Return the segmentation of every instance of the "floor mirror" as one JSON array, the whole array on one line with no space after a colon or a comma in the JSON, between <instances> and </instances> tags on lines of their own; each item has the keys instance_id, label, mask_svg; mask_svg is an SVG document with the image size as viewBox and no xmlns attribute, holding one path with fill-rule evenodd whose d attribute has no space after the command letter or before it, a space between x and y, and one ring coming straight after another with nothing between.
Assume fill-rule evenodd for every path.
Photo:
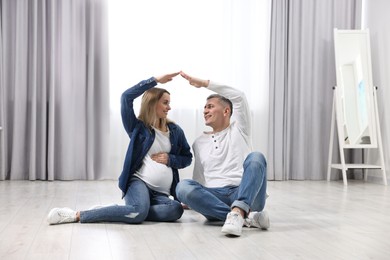
<instances>
[{"instance_id":1,"label":"floor mirror","mask_svg":"<svg viewBox=\"0 0 390 260\"><path fill-rule=\"evenodd\" d=\"M341 170L344 185L347 185L347 170L352 169L363 169L364 179L367 180L367 169L376 169L379 171L369 171L381 173L384 185L387 185L387 181L384 160L382 143L378 113L376 92L377 88L373 85L371 59L370 39L369 30L342 30L334 29L335 64L337 84L334 88L334 92L329 150L329 159L327 177L328 182L333 169ZM365 149L378 149L378 153L379 157L376 164L372 164L364 162L365 155L362 163L345 163L345 149L361 149L364 156ZM340 158L338 163L332 163L333 149L335 127L336 125Z\"/></svg>"}]
</instances>

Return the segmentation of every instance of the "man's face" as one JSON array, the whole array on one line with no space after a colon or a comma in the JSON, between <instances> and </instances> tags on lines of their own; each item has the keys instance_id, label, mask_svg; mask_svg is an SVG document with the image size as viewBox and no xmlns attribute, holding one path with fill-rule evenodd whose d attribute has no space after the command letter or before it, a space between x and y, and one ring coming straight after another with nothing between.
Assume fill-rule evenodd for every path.
<instances>
[{"instance_id":1,"label":"man's face","mask_svg":"<svg viewBox=\"0 0 390 260\"><path fill-rule=\"evenodd\" d=\"M218 129L222 127L223 126L226 119L226 108L219 102L218 98L210 98L212 99L208 99L206 104L204 107L204 115L205 123L206 125L211 127L214 129Z\"/></svg>"}]
</instances>

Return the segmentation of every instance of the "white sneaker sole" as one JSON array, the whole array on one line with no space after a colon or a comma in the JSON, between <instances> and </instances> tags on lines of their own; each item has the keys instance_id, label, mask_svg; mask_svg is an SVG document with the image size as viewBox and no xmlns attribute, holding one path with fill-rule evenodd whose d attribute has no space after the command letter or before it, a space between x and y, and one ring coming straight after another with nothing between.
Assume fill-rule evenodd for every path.
<instances>
[{"instance_id":1,"label":"white sneaker sole","mask_svg":"<svg viewBox=\"0 0 390 260\"><path fill-rule=\"evenodd\" d=\"M226 235L241 236L241 232L233 227L229 226L223 226L221 232L225 234Z\"/></svg>"}]
</instances>

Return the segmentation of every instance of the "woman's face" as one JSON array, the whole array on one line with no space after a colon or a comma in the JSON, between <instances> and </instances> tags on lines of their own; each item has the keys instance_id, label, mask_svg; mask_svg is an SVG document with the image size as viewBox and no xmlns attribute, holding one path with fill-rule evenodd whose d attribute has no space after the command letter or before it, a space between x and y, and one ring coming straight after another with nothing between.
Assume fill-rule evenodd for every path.
<instances>
[{"instance_id":1,"label":"woman's face","mask_svg":"<svg viewBox=\"0 0 390 260\"><path fill-rule=\"evenodd\" d=\"M169 110L171 109L170 104L170 96L168 93L164 93L160 99L158 101L156 105L156 114L158 118L166 118Z\"/></svg>"}]
</instances>

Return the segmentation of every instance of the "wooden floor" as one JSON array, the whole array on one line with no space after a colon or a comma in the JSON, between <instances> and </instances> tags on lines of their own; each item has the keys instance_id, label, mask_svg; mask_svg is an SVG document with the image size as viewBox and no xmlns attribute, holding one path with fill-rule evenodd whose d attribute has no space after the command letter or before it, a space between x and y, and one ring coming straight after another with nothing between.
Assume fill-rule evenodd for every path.
<instances>
[{"instance_id":1,"label":"wooden floor","mask_svg":"<svg viewBox=\"0 0 390 260\"><path fill-rule=\"evenodd\" d=\"M53 182L31 181L0 181L0 259L234 259L365 259L390 259L390 192L387 186L356 181L349 181L349 187L343 187L342 182L306 181L268 182L268 198L266 208L271 218L271 227L267 232L254 228L244 228L243 235L238 238L229 238L220 233L220 226L206 222L202 215L187 209L178 223L156 223L146 222L140 225L112 224L81 224L77 223L49 226L46 221L46 216L50 208L66 206L77 209L84 209L96 204L122 203L116 181L57 181Z\"/></svg>"}]
</instances>

